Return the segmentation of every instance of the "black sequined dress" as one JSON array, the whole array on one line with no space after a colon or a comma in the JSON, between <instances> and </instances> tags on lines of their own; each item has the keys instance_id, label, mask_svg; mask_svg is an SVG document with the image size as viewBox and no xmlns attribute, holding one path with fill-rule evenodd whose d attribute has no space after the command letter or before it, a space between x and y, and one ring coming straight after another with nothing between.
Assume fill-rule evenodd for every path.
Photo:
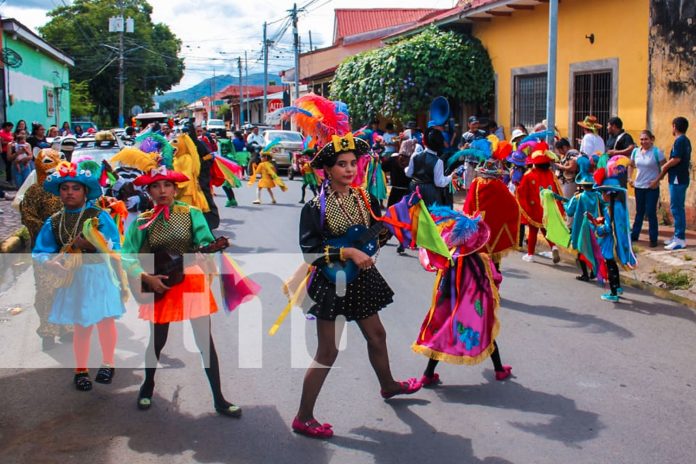
<instances>
[{"instance_id":1,"label":"black sequined dress","mask_svg":"<svg viewBox=\"0 0 696 464\"><path fill-rule=\"evenodd\" d=\"M339 295L335 284L325 277L319 268L325 265L327 261L336 261L340 259L340 250L326 246L326 240L342 236L348 228L356 224L371 226L375 221L370 214L367 204L359 189L351 188L348 195L339 198L335 192L327 192L325 214L322 225L321 202L318 197L304 205L300 221L300 246L307 262L318 267L308 285L308 294L314 303L308 312L319 319L334 320L341 315L348 321L364 319L376 313L393 301L393 292L378 270L374 266L366 270L361 270L357 278L345 286L345 292ZM370 207L377 217L381 214L379 204L375 197L369 197ZM380 247L388 238L385 231L380 237Z\"/></svg>"}]
</instances>

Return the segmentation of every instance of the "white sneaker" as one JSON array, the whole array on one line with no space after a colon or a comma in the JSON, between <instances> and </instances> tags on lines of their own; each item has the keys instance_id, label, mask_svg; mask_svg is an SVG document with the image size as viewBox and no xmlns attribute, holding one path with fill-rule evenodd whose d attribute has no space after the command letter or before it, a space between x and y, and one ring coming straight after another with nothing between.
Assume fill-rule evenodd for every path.
<instances>
[{"instance_id":1,"label":"white sneaker","mask_svg":"<svg viewBox=\"0 0 696 464\"><path fill-rule=\"evenodd\" d=\"M529 254L526 254L522 256L522 260L526 262L534 262L534 256Z\"/></svg>"},{"instance_id":2,"label":"white sneaker","mask_svg":"<svg viewBox=\"0 0 696 464\"><path fill-rule=\"evenodd\" d=\"M546 251L538 253L539 255L540 256L548 259L552 259L553 257L553 253L550 251Z\"/></svg>"},{"instance_id":3,"label":"white sneaker","mask_svg":"<svg viewBox=\"0 0 696 464\"><path fill-rule=\"evenodd\" d=\"M552 247L552 262L555 264L559 263L561 259L560 256L559 250L557 246L553 246L555 247Z\"/></svg>"},{"instance_id":4,"label":"white sneaker","mask_svg":"<svg viewBox=\"0 0 696 464\"><path fill-rule=\"evenodd\" d=\"M675 237L671 237L673 238L670 238L664 241L664 245L670 245L675 239Z\"/></svg>"},{"instance_id":5,"label":"white sneaker","mask_svg":"<svg viewBox=\"0 0 696 464\"><path fill-rule=\"evenodd\" d=\"M686 242L687 241L676 238L670 244L664 247L665 250L672 251L686 248Z\"/></svg>"}]
</instances>

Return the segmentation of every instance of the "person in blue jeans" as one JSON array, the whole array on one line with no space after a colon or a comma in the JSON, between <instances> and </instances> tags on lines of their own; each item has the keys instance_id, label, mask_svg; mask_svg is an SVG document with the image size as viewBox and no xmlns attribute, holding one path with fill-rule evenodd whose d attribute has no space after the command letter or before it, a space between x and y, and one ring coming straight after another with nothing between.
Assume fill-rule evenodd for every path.
<instances>
[{"instance_id":1,"label":"person in blue jeans","mask_svg":"<svg viewBox=\"0 0 696 464\"><path fill-rule=\"evenodd\" d=\"M630 158L630 163L628 171L629 184L635 188L636 212L631 233L632 242L638 241L642 229L644 217L647 215L649 226L649 234L650 248L658 247L658 226L657 209L660 196L659 186L651 189L652 182L660 176L661 168L666 162L664 154L660 149L654 146L654 135L647 129L640 133L640 146L633 149ZM633 180L633 171L638 172Z\"/></svg>"},{"instance_id":2,"label":"person in blue jeans","mask_svg":"<svg viewBox=\"0 0 696 464\"><path fill-rule=\"evenodd\" d=\"M662 167L660 176L651 184L651 188L657 186L660 180L667 174L670 194L670 207L674 222L674 237L666 242L665 250L678 250L686 247L685 233L686 227L685 201L686 193L690 182L691 144L686 134L689 124L688 120L683 117L676 117L672 122L672 130L675 140L670 153L670 160Z\"/></svg>"}]
</instances>

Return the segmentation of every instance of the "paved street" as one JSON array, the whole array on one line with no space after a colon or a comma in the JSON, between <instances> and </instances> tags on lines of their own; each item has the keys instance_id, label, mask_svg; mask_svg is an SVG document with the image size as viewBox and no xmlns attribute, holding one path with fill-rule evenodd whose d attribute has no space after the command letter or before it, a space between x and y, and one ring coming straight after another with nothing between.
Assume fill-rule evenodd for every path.
<instances>
[{"instance_id":1,"label":"paved street","mask_svg":"<svg viewBox=\"0 0 696 464\"><path fill-rule=\"evenodd\" d=\"M538 263L526 263L514 252L503 261L501 331L498 340L504 364L512 364L514 379L496 383L490 360L478 366L439 366L443 386L384 403L356 324L348 327L343 350L320 395L316 411L318 420L332 423L337 436L324 443L293 434L289 425L297 409L304 369L290 367L303 363L302 352L293 341L306 336L308 353L315 347L314 327L297 309L274 338L265 334L286 301L281 292L282 279L291 276L296 262L299 183L294 181L286 193L276 193L280 204L252 206L253 189L236 190L241 208L223 209L222 233L231 237L239 263L264 287L260 297L230 315L219 313L213 317L214 334L221 360L224 390L228 398L245 408L241 421L214 415L208 385L189 336L182 343L181 328L173 329L163 355L152 409L143 413L134 407L143 370L120 368L111 387L97 384L91 393L76 392L68 369L38 369L32 366L55 366L71 357L71 346L60 346L50 353L40 353L40 342L33 332L38 321L31 309L31 272L18 272L18 283L0 295L0 341L4 369L0 370L0 461L4 463L261 463L599 463L687 463L696 455L693 432L696 428L696 312L628 288L623 303L615 305L599 301L600 287L575 281L575 270L540 258ZM433 275L421 270L414 252L400 258L392 243L379 254L378 266L396 293L395 302L382 312L395 377L420 376L427 360L409 349L430 303ZM131 302L128 315L119 323L118 366L136 366L141 363L148 330ZM16 305L28 310L10 317L4 309ZM92 360L97 365L99 349L94 336ZM2 269L27 269L4 261Z\"/></svg>"}]
</instances>

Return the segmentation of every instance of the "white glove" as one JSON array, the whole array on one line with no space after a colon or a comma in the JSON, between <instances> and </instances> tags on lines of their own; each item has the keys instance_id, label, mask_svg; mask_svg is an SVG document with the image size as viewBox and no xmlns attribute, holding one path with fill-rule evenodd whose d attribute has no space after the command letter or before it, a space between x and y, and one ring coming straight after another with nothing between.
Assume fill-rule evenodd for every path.
<instances>
[{"instance_id":1,"label":"white glove","mask_svg":"<svg viewBox=\"0 0 696 464\"><path fill-rule=\"evenodd\" d=\"M132 210L134 209L138 206L140 202L140 197L137 195L136 195L129 197L126 201L126 206L128 210Z\"/></svg>"}]
</instances>

